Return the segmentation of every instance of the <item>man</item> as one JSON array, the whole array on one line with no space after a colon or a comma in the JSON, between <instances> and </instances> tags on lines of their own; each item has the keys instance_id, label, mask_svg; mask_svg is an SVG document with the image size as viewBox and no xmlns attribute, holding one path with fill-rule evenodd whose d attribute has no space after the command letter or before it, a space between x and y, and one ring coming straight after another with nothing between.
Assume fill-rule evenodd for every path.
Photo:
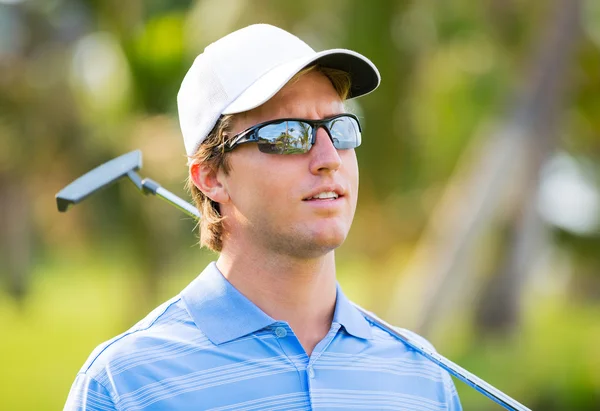
<instances>
[{"instance_id":1,"label":"man","mask_svg":"<svg viewBox=\"0 0 600 411\"><path fill-rule=\"evenodd\" d=\"M346 298L335 279L334 250L344 241L352 223L358 192L358 169L355 151L362 139L358 118L346 112L343 100L368 93L379 85L379 72L369 60L353 51L337 49L318 53L291 34L270 25L252 25L229 35L212 44L197 58L184 79L178 97L180 121L189 162L189 179L193 197L203 216L200 226L202 244L220 253L220 257L177 296L160 306L128 331L98 347L80 371L71 390L65 410L309 410L313 409L460 410L460 403L448 374L362 315Z\"/></svg>"}]
</instances>

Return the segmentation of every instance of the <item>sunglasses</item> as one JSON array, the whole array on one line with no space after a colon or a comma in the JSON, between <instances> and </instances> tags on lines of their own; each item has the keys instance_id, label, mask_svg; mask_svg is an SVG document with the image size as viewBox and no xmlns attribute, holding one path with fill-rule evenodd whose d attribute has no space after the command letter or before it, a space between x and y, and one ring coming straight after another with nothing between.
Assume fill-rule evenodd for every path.
<instances>
[{"instance_id":1,"label":"sunglasses","mask_svg":"<svg viewBox=\"0 0 600 411\"><path fill-rule=\"evenodd\" d=\"M255 125L236 135L225 144L225 151L230 151L242 143L256 142L260 151L269 154L300 154L307 153L316 142L317 130L321 127L325 129L336 149L349 149L358 147L361 143L361 128L357 117L351 114L342 114L320 120L297 119L291 118L273 120Z\"/></svg>"}]
</instances>

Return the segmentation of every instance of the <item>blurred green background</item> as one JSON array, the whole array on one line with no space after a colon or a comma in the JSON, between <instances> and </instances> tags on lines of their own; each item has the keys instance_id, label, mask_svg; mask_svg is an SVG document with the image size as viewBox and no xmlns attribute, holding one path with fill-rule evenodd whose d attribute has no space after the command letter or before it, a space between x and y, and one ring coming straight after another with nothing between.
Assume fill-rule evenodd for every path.
<instances>
[{"instance_id":1,"label":"blurred green background","mask_svg":"<svg viewBox=\"0 0 600 411\"><path fill-rule=\"evenodd\" d=\"M339 280L350 297L394 324L420 332L433 342L438 351L535 410L600 410L600 2L596 0L369 1L361 0L168 0L0 0L0 410L61 410L76 373L95 346L126 329L193 279L216 255L197 247L193 221L159 199L141 197L128 182L112 186L65 214L57 213L54 195L73 179L107 160L139 147L145 154L142 173L185 198L186 161L176 115L176 93L187 68L206 45L233 30L257 22L272 23L295 33L316 49L343 47L363 52L379 67L383 80L379 90L348 105L364 125L364 143L357 151L361 168L361 196L353 230L337 254ZM465 410L496 410L501 408L459 381L457 385Z\"/></svg>"}]
</instances>

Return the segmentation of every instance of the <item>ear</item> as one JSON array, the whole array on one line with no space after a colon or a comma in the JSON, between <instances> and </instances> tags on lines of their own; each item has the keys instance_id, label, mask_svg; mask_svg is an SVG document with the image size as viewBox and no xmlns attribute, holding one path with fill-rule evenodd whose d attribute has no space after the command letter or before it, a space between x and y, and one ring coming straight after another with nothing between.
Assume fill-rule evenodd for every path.
<instances>
[{"instance_id":1,"label":"ear","mask_svg":"<svg viewBox=\"0 0 600 411\"><path fill-rule=\"evenodd\" d=\"M223 180L224 176L224 173L220 173L207 165L202 163L192 162L189 167L190 179L197 188L213 201L223 204L228 202L230 198Z\"/></svg>"}]
</instances>

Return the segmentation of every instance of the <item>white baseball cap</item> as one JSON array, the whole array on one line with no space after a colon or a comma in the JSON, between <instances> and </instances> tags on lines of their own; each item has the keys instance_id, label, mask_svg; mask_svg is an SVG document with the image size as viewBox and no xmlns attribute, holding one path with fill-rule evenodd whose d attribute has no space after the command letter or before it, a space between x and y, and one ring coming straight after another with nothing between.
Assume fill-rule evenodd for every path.
<instances>
[{"instance_id":1,"label":"white baseball cap","mask_svg":"<svg viewBox=\"0 0 600 411\"><path fill-rule=\"evenodd\" d=\"M377 88L380 82L380 76L376 67L370 60L356 52L344 49L334 49L317 52L297 37L279 28L265 24L255 24L229 34L206 47L203 53L196 58L183 80L178 96L179 119L187 155L192 156L213 128L221 115L245 112L259 106L267 101L279 91L293 76L307 66L315 64L348 72L351 78L351 87L348 98L354 98L368 93Z\"/></svg>"}]
</instances>

